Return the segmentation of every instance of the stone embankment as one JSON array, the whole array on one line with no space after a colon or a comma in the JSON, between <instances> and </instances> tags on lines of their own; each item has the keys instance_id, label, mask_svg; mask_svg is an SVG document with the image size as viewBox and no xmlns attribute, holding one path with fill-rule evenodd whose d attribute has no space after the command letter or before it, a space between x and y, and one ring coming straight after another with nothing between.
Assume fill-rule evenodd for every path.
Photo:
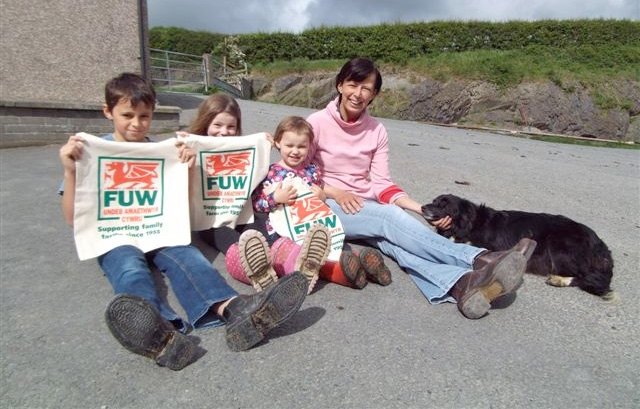
<instances>
[{"instance_id":1,"label":"stone embankment","mask_svg":"<svg viewBox=\"0 0 640 409\"><path fill-rule=\"evenodd\" d=\"M487 82L455 80L443 82L409 73L394 73L384 75L382 91L372 105L371 110L374 115L389 118L492 128L531 133L546 133L640 143L640 83L633 81L613 81L607 85L607 96L603 97L602 92L596 93L579 84L562 87L551 81L523 83L515 87L503 89ZM258 76L250 78L253 98L259 101L314 108L321 108L336 95L334 84L334 72L288 75L273 80ZM602 108L604 98L606 105L618 107Z\"/></svg>"}]
</instances>

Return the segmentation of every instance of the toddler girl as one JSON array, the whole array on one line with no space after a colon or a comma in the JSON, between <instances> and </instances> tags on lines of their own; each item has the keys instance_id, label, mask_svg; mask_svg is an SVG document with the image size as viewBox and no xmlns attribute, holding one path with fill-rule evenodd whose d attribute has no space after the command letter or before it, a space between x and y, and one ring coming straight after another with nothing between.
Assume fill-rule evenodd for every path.
<instances>
[{"instance_id":1,"label":"toddler girl","mask_svg":"<svg viewBox=\"0 0 640 409\"><path fill-rule=\"evenodd\" d=\"M283 204L293 204L297 196L295 188L290 185L284 186L282 182L287 178L294 176L301 178L307 184L314 195L324 201L326 197L322 189L321 170L316 164L306 164L310 145L313 139L313 130L307 121L297 116L291 116L283 119L277 127L274 137L274 144L281 154L281 160L272 164L266 177L252 195L254 211L258 213L269 213ZM344 248L338 262L327 261L317 275L311 276L300 266L292 263L300 249L291 239L283 237L278 237L267 219L266 230L272 243L273 264L278 275L283 275L285 271L301 270L310 281L310 291L319 276L325 280L360 289L367 285L367 278L382 285L391 284L391 273L385 265L382 255L374 248L366 248L358 255ZM319 229L320 224L314 224L312 229ZM259 234L247 232L243 234Z\"/></svg>"}]
</instances>

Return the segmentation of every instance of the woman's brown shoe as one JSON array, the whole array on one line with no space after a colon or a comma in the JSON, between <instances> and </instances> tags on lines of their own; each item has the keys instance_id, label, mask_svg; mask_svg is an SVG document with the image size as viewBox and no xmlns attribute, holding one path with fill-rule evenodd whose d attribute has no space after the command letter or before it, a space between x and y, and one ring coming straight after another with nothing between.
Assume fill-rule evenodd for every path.
<instances>
[{"instance_id":1,"label":"woman's brown shoe","mask_svg":"<svg viewBox=\"0 0 640 409\"><path fill-rule=\"evenodd\" d=\"M354 288L361 289L365 287L368 283L365 271L361 264L359 257L352 252L347 250L343 250L340 256L339 263L344 275Z\"/></svg>"},{"instance_id":2,"label":"woman's brown shoe","mask_svg":"<svg viewBox=\"0 0 640 409\"><path fill-rule=\"evenodd\" d=\"M527 238L522 238L518 244L509 250L496 252L485 252L478 256L472 265L474 269L461 277L451 290L450 294L457 302L459 311L466 317L472 319L477 319L486 315L491 306L491 302L504 295L514 292L521 284L528 260L536 246L536 242Z\"/></svg>"},{"instance_id":3,"label":"woman's brown shoe","mask_svg":"<svg viewBox=\"0 0 640 409\"><path fill-rule=\"evenodd\" d=\"M371 248L364 248L359 255L360 263L364 269L367 277L370 280L384 286L389 285L392 281L391 273L387 266L385 265L383 256L378 250Z\"/></svg>"}]
</instances>

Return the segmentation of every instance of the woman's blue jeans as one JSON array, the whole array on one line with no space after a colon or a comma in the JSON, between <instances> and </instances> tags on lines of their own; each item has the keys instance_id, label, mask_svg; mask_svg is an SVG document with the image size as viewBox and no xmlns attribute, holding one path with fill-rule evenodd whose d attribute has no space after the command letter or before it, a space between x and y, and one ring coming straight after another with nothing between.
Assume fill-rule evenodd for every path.
<instances>
[{"instance_id":1,"label":"woman's blue jeans","mask_svg":"<svg viewBox=\"0 0 640 409\"><path fill-rule=\"evenodd\" d=\"M414 282L429 301L434 304L447 301L456 302L447 294L461 276L470 270L475 258L483 249L464 244L455 243L436 233L397 205L383 204L367 199L362 209L357 214L346 214L334 200L330 199L326 202L340 219L347 239L355 239L362 240L379 249L394 260L409 273Z\"/></svg>"},{"instance_id":2,"label":"woman's blue jeans","mask_svg":"<svg viewBox=\"0 0 640 409\"><path fill-rule=\"evenodd\" d=\"M198 249L190 245L167 247L146 254L134 246L126 245L117 247L99 257L98 262L111 284L116 295L124 293L141 296L155 306L162 316L183 332L188 332L190 327L199 328L221 325L223 321L209 310L215 304L238 295L236 291L228 285L222 276L202 254ZM168 277L175 295L188 317L188 323L184 322L159 293L151 273L150 261Z\"/></svg>"}]
</instances>

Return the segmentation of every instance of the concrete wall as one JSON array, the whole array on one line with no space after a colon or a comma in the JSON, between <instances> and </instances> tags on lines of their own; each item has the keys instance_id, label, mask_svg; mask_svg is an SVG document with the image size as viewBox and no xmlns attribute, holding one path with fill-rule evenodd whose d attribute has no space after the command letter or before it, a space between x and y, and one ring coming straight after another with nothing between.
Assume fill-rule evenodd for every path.
<instances>
[{"instance_id":1,"label":"concrete wall","mask_svg":"<svg viewBox=\"0 0 640 409\"><path fill-rule=\"evenodd\" d=\"M6 103L0 104L0 128L2 136L0 140L0 148L6 148L24 146L44 145L66 141L70 135L80 132L84 132L99 136L113 131L113 124L105 118L100 104L45 103L41 102L35 103L26 102L18 103ZM167 134L177 130L179 126L180 107L156 107L153 118L150 135Z\"/></svg>"},{"instance_id":2,"label":"concrete wall","mask_svg":"<svg viewBox=\"0 0 640 409\"><path fill-rule=\"evenodd\" d=\"M90 129L99 133L111 131L112 127L102 114L100 107L104 99L104 85L111 78L125 71L140 73L147 72L145 61L147 32L146 15L146 0L114 0L101 2L93 0L3 0L0 12L0 118L0 147L63 141L69 134ZM152 129L178 128L179 123L179 110L168 110L155 118L162 121L165 114L173 115L167 123L155 124Z\"/></svg>"},{"instance_id":3,"label":"concrete wall","mask_svg":"<svg viewBox=\"0 0 640 409\"><path fill-rule=\"evenodd\" d=\"M4 0L0 17L2 49L2 87L0 99L14 101L34 101L88 103L102 103L104 83L124 70L141 73L138 5L135 0L116 0L99 2L94 0Z\"/></svg>"}]
</instances>

